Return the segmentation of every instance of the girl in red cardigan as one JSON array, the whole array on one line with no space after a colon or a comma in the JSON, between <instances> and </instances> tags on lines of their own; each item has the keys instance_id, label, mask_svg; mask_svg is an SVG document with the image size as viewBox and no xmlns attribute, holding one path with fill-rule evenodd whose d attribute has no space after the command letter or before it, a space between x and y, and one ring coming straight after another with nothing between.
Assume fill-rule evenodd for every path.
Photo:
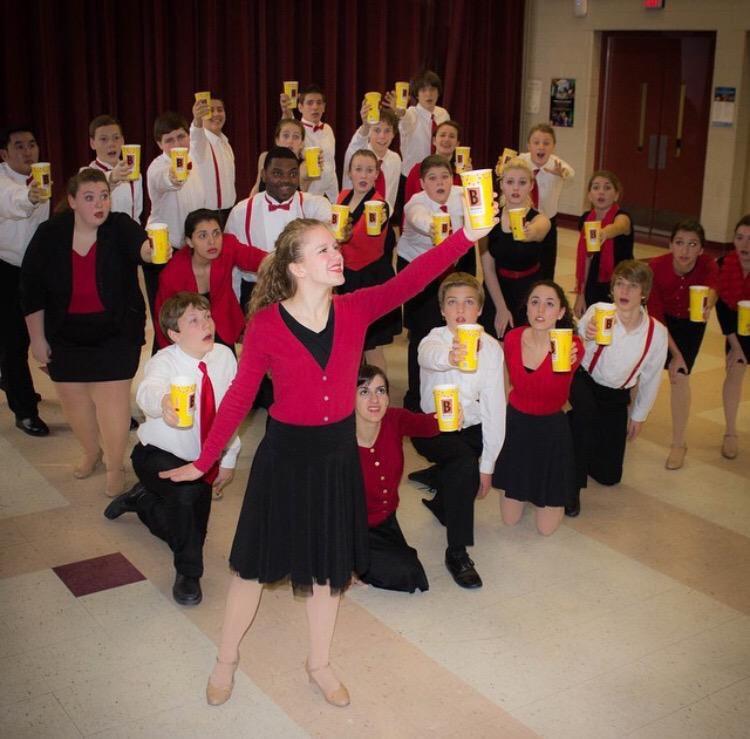
<instances>
[{"instance_id":1,"label":"girl in red cardigan","mask_svg":"<svg viewBox=\"0 0 750 739\"><path fill-rule=\"evenodd\" d=\"M161 349L172 343L161 329L158 319L161 308L168 298L182 291L198 293L209 299L212 314L216 327L215 340L234 350L234 344L240 339L245 322L242 310L232 287L232 271L235 266L243 270L257 272L261 262L268 253L253 246L245 246L230 234L222 234L217 213L206 208L190 212L185 221L186 244L172 258L160 274L154 313L154 327L157 344Z\"/></svg>"},{"instance_id":2,"label":"girl in red cardigan","mask_svg":"<svg viewBox=\"0 0 750 739\"><path fill-rule=\"evenodd\" d=\"M297 219L286 226L263 265L251 302L245 345L236 378L223 399L200 456L194 463L159 474L176 482L196 479L211 467L250 408L262 378L269 372L275 389L265 435L256 452L230 557L233 576L229 591L218 657L207 687L207 701L214 706L225 702L231 695L240 641L252 622L265 584L290 577L295 591L306 594L310 644L306 671L331 705L348 706L349 694L330 668L329 655L341 591L347 587L353 571L366 572L369 552L364 492L357 450L354 414L356 378L368 325L425 287L490 231L470 229L468 212L465 226L437 247L416 258L406 269L384 284L343 295L332 294L344 281L342 254L327 224L310 219Z\"/></svg>"},{"instance_id":3,"label":"girl in red cardigan","mask_svg":"<svg viewBox=\"0 0 750 739\"><path fill-rule=\"evenodd\" d=\"M574 324L571 310L562 288L554 282L544 280L533 285L527 300L527 315L529 326L516 328L506 334L503 346L511 385L506 415L506 433L504 445L497 461L493 478L493 486L504 491L499 504L505 525L515 525L522 517L526 502L534 503L537 530L543 535L551 535L559 527L564 515L564 505L576 487L575 461L572 437L567 419L562 410L567 401L573 376L583 356L583 344L574 331L571 352L571 369L566 372L553 372L549 331L555 328L573 328Z\"/></svg>"}]
</instances>

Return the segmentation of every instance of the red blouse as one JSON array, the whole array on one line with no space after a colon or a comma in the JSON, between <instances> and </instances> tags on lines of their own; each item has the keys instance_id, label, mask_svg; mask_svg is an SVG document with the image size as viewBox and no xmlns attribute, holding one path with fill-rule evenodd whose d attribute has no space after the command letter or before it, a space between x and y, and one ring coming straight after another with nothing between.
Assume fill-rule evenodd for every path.
<instances>
[{"instance_id":1,"label":"red blouse","mask_svg":"<svg viewBox=\"0 0 750 739\"><path fill-rule=\"evenodd\" d=\"M383 256L388 228L387 223L378 236L368 236L366 228L366 217L363 210L362 216L353 224L351 237L349 241L341 245L341 250L344 257L346 267L351 270L357 271L378 260ZM339 195L337 203L341 204L345 201L352 191L348 190L342 190ZM377 191L371 199L384 202L386 201Z\"/></svg>"},{"instance_id":2,"label":"red blouse","mask_svg":"<svg viewBox=\"0 0 750 739\"><path fill-rule=\"evenodd\" d=\"M503 348L512 388L508 398L508 403L521 412L531 415L550 415L561 411L568 399L572 378L584 355L583 343L574 331L573 340L578 348L577 360L570 372L553 372L552 367L551 353L547 354L539 367L533 371L528 371L523 364L521 338L526 327L518 327L505 334Z\"/></svg>"},{"instance_id":3,"label":"red blouse","mask_svg":"<svg viewBox=\"0 0 750 739\"><path fill-rule=\"evenodd\" d=\"M237 376L224 397L200 456L194 465L205 472L217 458L252 405L262 378L270 371L274 392L274 401L269 410L270 416L284 423L302 426L316 426L336 423L350 416L354 409L357 375L367 329L374 320L399 306L421 290L473 246L462 229L438 246L419 256L393 278L382 284L333 297L332 307L335 316L333 344L327 365L323 369L294 336L281 317L278 304L272 304L255 314L248 323L245 340L246 349L240 359Z\"/></svg>"},{"instance_id":4,"label":"red blouse","mask_svg":"<svg viewBox=\"0 0 750 739\"><path fill-rule=\"evenodd\" d=\"M399 495L398 490L403 472L404 461L403 448L403 437L435 437L439 432L437 421L433 415L416 413L400 408L388 408L384 417L377 437L372 447L358 447L365 488L368 516L368 526L373 527L380 524L396 511L399 503Z\"/></svg>"},{"instance_id":5,"label":"red blouse","mask_svg":"<svg viewBox=\"0 0 750 739\"><path fill-rule=\"evenodd\" d=\"M652 259L649 264L653 271L653 285L648 300L648 310L649 314L663 323L666 315L678 318L689 318L689 286L694 285L705 285L714 290L718 287L719 270L715 261L706 254L699 255L695 267L688 273L684 275L679 275L675 272L673 264L673 255L669 253Z\"/></svg>"},{"instance_id":6,"label":"red blouse","mask_svg":"<svg viewBox=\"0 0 750 739\"><path fill-rule=\"evenodd\" d=\"M78 254L75 250L71 250L72 258L72 287L68 313L73 314L99 313L105 311L99 295L96 279L96 262L97 242L94 243L85 256Z\"/></svg>"}]
</instances>

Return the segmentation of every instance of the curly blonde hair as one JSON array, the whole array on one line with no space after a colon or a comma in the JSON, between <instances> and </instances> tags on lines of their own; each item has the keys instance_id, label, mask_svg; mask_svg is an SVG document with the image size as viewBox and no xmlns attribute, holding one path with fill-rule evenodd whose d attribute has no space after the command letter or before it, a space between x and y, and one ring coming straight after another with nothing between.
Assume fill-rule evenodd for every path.
<instances>
[{"instance_id":1,"label":"curly blonde hair","mask_svg":"<svg viewBox=\"0 0 750 739\"><path fill-rule=\"evenodd\" d=\"M280 302L294 295L297 288L296 281L289 269L290 264L301 260L303 236L312 228L320 226L327 228L326 224L315 219L301 218L292 221L283 229L275 244L274 251L264 258L259 269L257 284L253 291L248 310L248 319L267 305Z\"/></svg>"},{"instance_id":2,"label":"curly blonde hair","mask_svg":"<svg viewBox=\"0 0 750 739\"><path fill-rule=\"evenodd\" d=\"M498 178L498 188L500 189L504 174L510 170L520 170L528 174L530 180L533 186L534 178L533 169L527 160L522 157L517 156L507 162L501 169ZM500 207L505 207L505 196L501 193L499 203ZM532 207L531 194L527 198L526 207Z\"/></svg>"}]
</instances>

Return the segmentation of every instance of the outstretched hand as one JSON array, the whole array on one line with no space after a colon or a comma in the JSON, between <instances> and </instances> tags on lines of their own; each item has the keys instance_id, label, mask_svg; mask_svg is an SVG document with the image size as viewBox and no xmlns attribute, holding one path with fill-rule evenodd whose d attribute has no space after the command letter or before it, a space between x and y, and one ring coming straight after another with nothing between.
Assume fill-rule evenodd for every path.
<instances>
[{"instance_id":1,"label":"outstretched hand","mask_svg":"<svg viewBox=\"0 0 750 739\"><path fill-rule=\"evenodd\" d=\"M203 474L194 464L190 463L180 467L160 472L159 473L159 477L163 479L168 479L174 482L187 482L199 479Z\"/></svg>"},{"instance_id":2,"label":"outstretched hand","mask_svg":"<svg viewBox=\"0 0 750 739\"><path fill-rule=\"evenodd\" d=\"M493 193L493 204L492 202L493 216L492 221L490 226L482 228L472 228L468 208L465 198L462 198L462 202L464 217L464 223L463 227L466 238L471 241L475 242L489 234L489 233L499 221L499 214L498 197L496 193Z\"/></svg>"}]
</instances>

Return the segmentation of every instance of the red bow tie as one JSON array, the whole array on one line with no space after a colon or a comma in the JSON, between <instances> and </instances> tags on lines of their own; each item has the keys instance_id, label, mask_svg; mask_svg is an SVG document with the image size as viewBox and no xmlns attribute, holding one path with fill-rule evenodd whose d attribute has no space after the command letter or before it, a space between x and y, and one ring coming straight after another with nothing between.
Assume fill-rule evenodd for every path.
<instances>
[{"instance_id":1,"label":"red bow tie","mask_svg":"<svg viewBox=\"0 0 750 739\"><path fill-rule=\"evenodd\" d=\"M314 124L302 123L305 127L310 129L314 132L316 132L323 129L324 128L324 124Z\"/></svg>"},{"instance_id":2,"label":"red bow tie","mask_svg":"<svg viewBox=\"0 0 750 739\"><path fill-rule=\"evenodd\" d=\"M266 195L265 199L268 206L269 212L273 212L280 209L285 211L289 211L291 206L291 200L288 202L280 204L275 204L271 201L270 201Z\"/></svg>"}]
</instances>

